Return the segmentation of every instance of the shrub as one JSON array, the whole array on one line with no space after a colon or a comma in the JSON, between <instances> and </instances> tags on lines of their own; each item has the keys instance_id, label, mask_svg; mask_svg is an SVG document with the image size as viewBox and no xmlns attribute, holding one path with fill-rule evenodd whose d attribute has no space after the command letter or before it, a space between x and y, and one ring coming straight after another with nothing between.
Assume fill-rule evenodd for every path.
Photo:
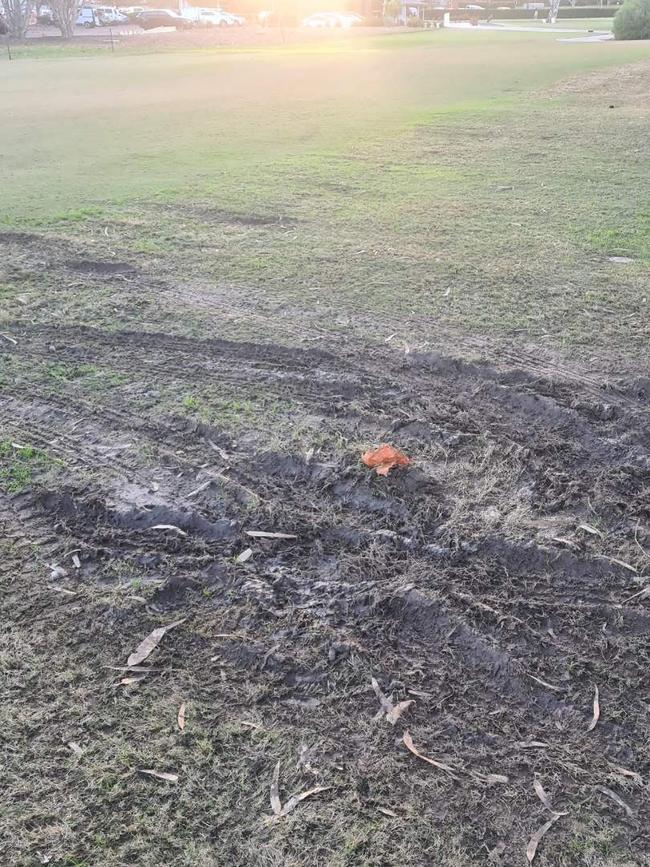
<instances>
[{"instance_id":1,"label":"shrub","mask_svg":"<svg viewBox=\"0 0 650 867\"><path fill-rule=\"evenodd\" d=\"M650 39L650 0L627 0L616 13L613 23L613 28L616 39L625 40L633 40Z\"/></svg>"}]
</instances>

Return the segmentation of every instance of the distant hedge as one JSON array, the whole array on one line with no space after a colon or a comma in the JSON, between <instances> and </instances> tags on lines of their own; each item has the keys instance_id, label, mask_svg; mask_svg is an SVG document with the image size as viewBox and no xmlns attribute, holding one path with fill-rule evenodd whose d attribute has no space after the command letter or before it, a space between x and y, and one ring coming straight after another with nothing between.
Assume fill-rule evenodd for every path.
<instances>
[{"instance_id":1,"label":"distant hedge","mask_svg":"<svg viewBox=\"0 0 650 867\"><path fill-rule=\"evenodd\" d=\"M614 16L618 7L561 7L559 11L558 22L565 20L583 18L606 18ZM485 10L490 12L492 18L496 20L530 20L534 18L534 10L514 9L507 10L495 9L490 10ZM548 8L538 10L538 19L543 20L548 16L549 12ZM454 10L451 10L453 19L454 16Z\"/></svg>"},{"instance_id":2,"label":"distant hedge","mask_svg":"<svg viewBox=\"0 0 650 867\"><path fill-rule=\"evenodd\" d=\"M614 16L613 28L616 39L625 40L645 40L650 39L650 0L627 0Z\"/></svg>"},{"instance_id":3,"label":"distant hedge","mask_svg":"<svg viewBox=\"0 0 650 867\"><path fill-rule=\"evenodd\" d=\"M615 6L603 7L583 7L561 7L558 16L558 22L581 18L612 18L620 7ZM486 7L483 11L474 11L470 14L482 19L489 17L494 20L533 20L535 16L535 10L513 9L491 9ZM424 14L424 20L441 20L445 12L450 12L452 20L456 20L471 12L460 9L436 9L426 10ZM538 20L543 20L548 17L549 9L545 8L538 10Z\"/></svg>"}]
</instances>

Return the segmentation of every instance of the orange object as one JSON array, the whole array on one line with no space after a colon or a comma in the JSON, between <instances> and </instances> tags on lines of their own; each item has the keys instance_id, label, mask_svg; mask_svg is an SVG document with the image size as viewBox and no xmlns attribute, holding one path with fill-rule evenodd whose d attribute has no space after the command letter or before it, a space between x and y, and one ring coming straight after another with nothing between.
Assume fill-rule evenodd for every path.
<instances>
[{"instance_id":1,"label":"orange object","mask_svg":"<svg viewBox=\"0 0 650 867\"><path fill-rule=\"evenodd\" d=\"M365 452L361 457L361 461L367 466L375 469L378 475L386 476L392 468L398 466L406 466L411 463L410 459L400 451L392 446L384 444L377 448Z\"/></svg>"}]
</instances>

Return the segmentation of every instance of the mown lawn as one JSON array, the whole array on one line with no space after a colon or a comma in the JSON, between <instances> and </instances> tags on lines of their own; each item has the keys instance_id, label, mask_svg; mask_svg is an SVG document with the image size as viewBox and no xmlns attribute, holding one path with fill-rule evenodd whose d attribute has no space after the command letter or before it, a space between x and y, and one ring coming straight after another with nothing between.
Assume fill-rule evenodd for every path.
<instances>
[{"instance_id":1,"label":"mown lawn","mask_svg":"<svg viewBox=\"0 0 650 867\"><path fill-rule=\"evenodd\" d=\"M636 354L639 340L621 336L645 325L640 299L644 261L648 255L646 114L637 83L612 85L552 91L553 83L595 70L636 61L646 53L643 44L565 44L546 34L436 32L254 51L203 51L141 56L124 55L3 61L0 95L5 121L0 129L2 216L9 228L29 226L82 241L100 234L106 221L121 251L201 278L225 280L311 307L327 298L339 311L392 314L396 306L475 333L520 334L573 345L595 341ZM196 215L205 208L254 218L245 231L226 229ZM281 233L262 224L269 217L287 225ZM627 266L609 263L609 254L633 258ZM176 205L195 209L179 224ZM594 304L608 309L593 320Z\"/></svg>"}]
</instances>

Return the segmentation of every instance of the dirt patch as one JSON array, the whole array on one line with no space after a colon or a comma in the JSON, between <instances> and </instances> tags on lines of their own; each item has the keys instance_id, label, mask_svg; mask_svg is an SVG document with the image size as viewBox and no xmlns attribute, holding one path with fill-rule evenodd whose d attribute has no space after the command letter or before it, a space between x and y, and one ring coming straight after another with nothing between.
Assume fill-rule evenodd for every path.
<instances>
[{"instance_id":1,"label":"dirt patch","mask_svg":"<svg viewBox=\"0 0 650 867\"><path fill-rule=\"evenodd\" d=\"M13 795L4 830L10 861L28 864L45 852L57 863L137 863L341 865L481 865L496 847L505 866L520 864L530 836L548 817L532 785L539 778L564 816L540 846L539 867L638 863L650 814L642 782L650 769L648 727L643 685L648 663L649 442L650 394L646 372L608 378L564 359L473 345L471 360L447 348L406 354L347 334L316 349L267 342L70 322L35 323L26 317L3 327L0 359L8 372L0 401L2 506L3 652L10 661L4 730L12 745L5 772ZM184 618L151 655L144 680L122 683L127 656L154 627ZM362 450L387 440L405 450L414 463L381 479L359 463ZM267 823L270 781L279 760L282 798L322 785L331 787L300 804L286 823ZM80 279L132 274L127 263L81 260ZM371 679L396 703L413 701L394 727L385 721ZM403 746L407 727L419 750L452 768L453 776L418 759ZM142 767L179 775L177 785L141 777ZM598 687L601 715L592 729L594 688ZM186 705L186 728L177 726L180 704ZM28 788L35 807L24 811ZM111 283L110 304L121 297Z\"/></svg>"},{"instance_id":2,"label":"dirt patch","mask_svg":"<svg viewBox=\"0 0 650 867\"><path fill-rule=\"evenodd\" d=\"M136 275L136 270L132 265L123 262L107 261L78 260L68 262L67 265L71 270L87 275L100 277L113 276L132 277Z\"/></svg>"},{"instance_id":3,"label":"dirt patch","mask_svg":"<svg viewBox=\"0 0 650 867\"><path fill-rule=\"evenodd\" d=\"M605 103L611 98L619 99L619 105L632 104L646 93L650 84L650 64L647 60L627 65L618 68L614 77L608 68L565 80L554 86L548 93L551 96L567 94L586 94L600 96Z\"/></svg>"},{"instance_id":4,"label":"dirt patch","mask_svg":"<svg viewBox=\"0 0 650 867\"><path fill-rule=\"evenodd\" d=\"M217 208L213 206L187 205L179 208L175 206L174 211L188 214L206 223L223 224L237 226L271 228L287 228L296 225L297 219L281 214L274 215L270 214L242 213Z\"/></svg>"},{"instance_id":5,"label":"dirt patch","mask_svg":"<svg viewBox=\"0 0 650 867\"><path fill-rule=\"evenodd\" d=\"M27 245L36 242L41 243L41 237L35 234L24 232L8 232L2 231L0 234L0 244L8 244Z\"/></svg>"}]
</instances>

